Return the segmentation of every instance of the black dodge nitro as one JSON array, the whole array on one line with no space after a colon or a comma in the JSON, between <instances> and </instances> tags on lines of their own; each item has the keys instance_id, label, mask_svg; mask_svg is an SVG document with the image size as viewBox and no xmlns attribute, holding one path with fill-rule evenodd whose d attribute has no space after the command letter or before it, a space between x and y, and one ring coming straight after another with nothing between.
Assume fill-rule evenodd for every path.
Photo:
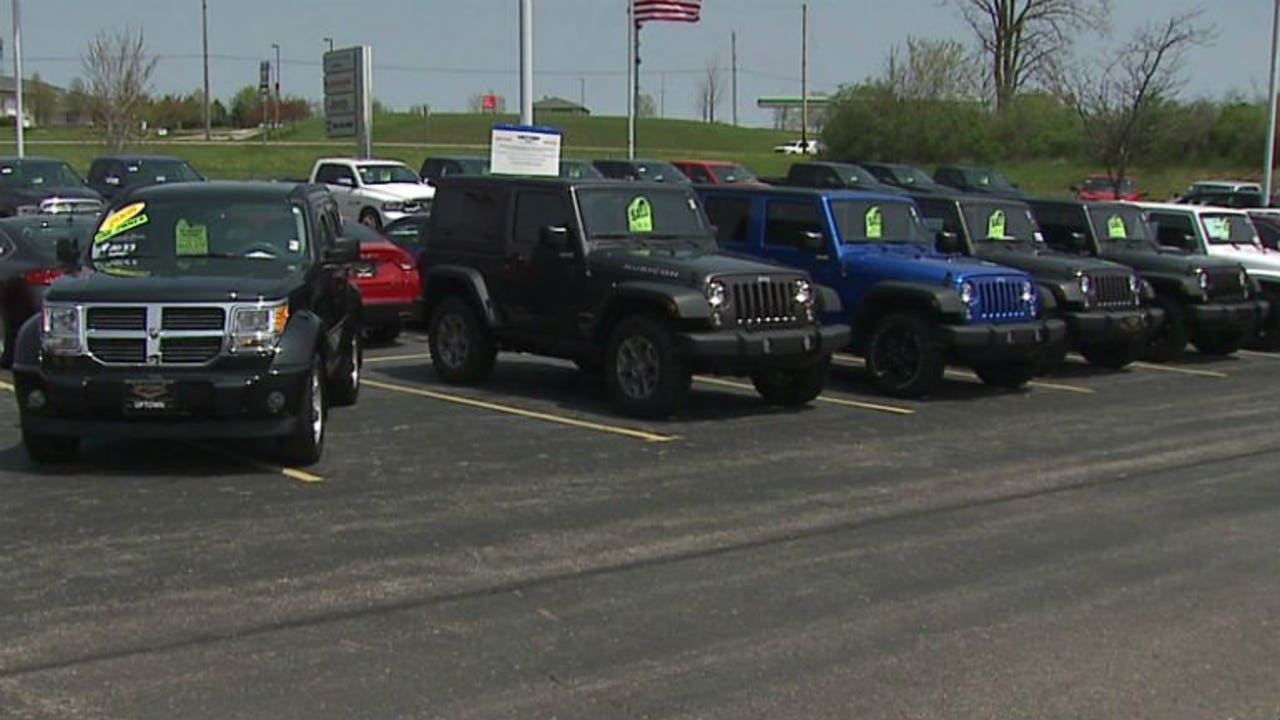
<instances>
[{"instance_id":1,"label":"black dodge nitro","mask_svg":"<svg viewBox=\"0 0 1280 720\"><path fill-rule=\"evenodd\" d=\"M357 258L357 244L340 236L337 204L322 186L275 183L216 182L155 186L128 191L112 202L83 249L66 242L58 248L61 261L77 266L50 286L41 313L27 322L18 334L13 371L23 439L28 453L39 463L74 457L83 436L276 438L282 460L300 465L316 461L322 453L328 407L356 402L361 362L358 292L347 281L347 264Z\"/></svg>"}]
</instances>

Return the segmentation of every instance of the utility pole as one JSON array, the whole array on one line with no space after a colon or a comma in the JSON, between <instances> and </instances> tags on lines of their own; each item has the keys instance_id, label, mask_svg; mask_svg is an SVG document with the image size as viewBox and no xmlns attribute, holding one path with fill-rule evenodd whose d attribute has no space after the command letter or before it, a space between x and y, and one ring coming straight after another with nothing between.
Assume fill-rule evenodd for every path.
<instances>
[{"instance_id":1,"label":"utility pole","mask_svg":"<svg viewBox=\"0 0 1280 720\"><path fill-rule=\"evenodd\" d=\"M207 19L207 0L201 0L201 7L203 78L203 114L204 136L206 141L211 140L211 106L209 70L208 34Z\"/></svg>"},{"instance_id":2,"label":"utility pole","mask_svg":"<svg viewBox=\"0 0 1280 720\"><path fill-rule=\"evenodd\" d=\"M280 127L280 105L281 101L280 88L281 63L280 56L281 51L279 43L273 43L272 47L275 53L274 105L274 127L278 131Z\"/></svg>"},{"instance_id":3,"label":"utility pole","mask_svg":"<svg viewBox=\"0 0 1280 720\"><path fill-rule=\"evenodd\" d=\"M660 74L660 94L659 113L659 117L665 118L665 72Z\"/></svg>"},{"instance_id":4,"label":"utility pole","mask_svg":"<svg viewBox=\"0 0 1280 720\"><path fill-rule=\"evenodd\" d=\"M801 97L802 121L801 136L803 152L808 152L808 130L809 120L808 116L807 61L808 19L807 3L802 3L802 20Z\"/></svg>"},{"instance_id":5,"label":"utility pole","mask_svg":"<svg viewBox=\"0 0 1280 720\"><path fill-rule=\"evenodd\" d=\"M739 122L738 113L738 75L737 56L736 31L731 31L731 84L732 106L732 121L734 126L737 126Z\"/></svg>"},{"instance_id":6,"label":"utility pole","mask_svg":"<svg viewBox=\"0 0 1280 720\"><path fill-rule=\"evenodd\" d=\"M21 46L20 0L13 0L12 6L14 64L15 68L16 106L17 115L15 124L16 130L16 153L19 158L23 157L25 153L24 124L22 51Z\"/></svg>"},{"instance_id":7,"label":"utility pole","mask_svg":"<svg viewBox=\"0 0 1280 720\"><path fill-rule=\"evenodd\" d=\"M518 0L519 4L520 26L520 89L521 123L525 125L533 125L533 59L532 0Z\"/></svg>"},{"instance_id":8,"label":"utility pole","mask_svg":"<svg viewBox=\"0 0 1280 720\"><path fill-rule=\"evenodd\" d=\"M1264 200L1269 207L1271 203L1274 176L1273 171L1275 153L1275 137L1277 129L1277 94L1278 88L1277 65L1278 43L1280 43L1280 0L1276 0L1273 10L1272 42L1270 60L1270 75L1268 105L1268 132L1265 144L1264 177Z\"/></svg>"},{"instance_id":9,"label":"utility pole","mask_svg":"<svg viewBox=\"0 0 1280 720\"><path fill-rule=\"evenodd\" d=\"M580 77L580 103L579 103L582 107L586 107L586 88L585 77Z\"/></svg>"}]
</instances>

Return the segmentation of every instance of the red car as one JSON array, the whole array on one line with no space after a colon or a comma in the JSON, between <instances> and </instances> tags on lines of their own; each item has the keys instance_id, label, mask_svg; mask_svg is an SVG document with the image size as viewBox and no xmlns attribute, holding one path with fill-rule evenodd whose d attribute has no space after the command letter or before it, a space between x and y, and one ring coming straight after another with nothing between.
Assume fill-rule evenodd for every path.
<instances>
[{"instance_id":1,"label":"red car","mask_svg":"<svg viewBox=\"0 0 1280 720\"><path fill-rule=\"evenodd\" d=\"M376 231L358 223L344 226L346 236L357 239L360 244L360 260L353 265L354 280L362 299L362 317L366 340L372 343L385 343L393 341L400 333L405 322L419 319L421 308L421 282L415 258Z\"/></svg>"},{"instance_id":2,"label":"red car","mask_svg":"<svg viewBox=\"0 0 1280 720\"><path fill-rule=\"evenodd\" d=\"M757 185L764 185L751 171L739 164L728 161L714 160L674 160L669 161L695 183L718 184Z\"/></svg>"},{"instance_id":3,"label":"red car","mask_svg":"<svg viewBox=\"0 0 1280 720\"><path fill-rule=\"evenodd\" d=\"M1091 175L1085 179L1081 185L1071 187L1076 193L1077 199L1083 201L1108 201L1112 200L1135 201L1141 200L1144 194L1139 191L1132 178L1126 177L1120 181L1118 187L1112 179L1105 175Z\"/></svg>"}]
</instances>

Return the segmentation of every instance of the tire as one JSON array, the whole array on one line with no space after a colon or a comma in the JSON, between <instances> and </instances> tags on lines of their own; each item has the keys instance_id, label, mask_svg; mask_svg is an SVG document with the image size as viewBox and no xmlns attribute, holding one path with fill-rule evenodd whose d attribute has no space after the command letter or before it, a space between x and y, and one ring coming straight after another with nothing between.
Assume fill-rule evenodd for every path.
<instances>
[{"instance_id":1,"label":"tire","mask_svg":"<svg viewBox=\"0 0 1280 720\"><path fill-rule=\"evenodd\" d=\"M754 385L764 401L772 405L792 407L806 405L820 395L825 386L830 365L830 357L826 356L820 362L796 368L776 369L754 373L751 377Z\"/></svg>"},{"instance_id":2,"label":"tire","mask_svg":"<svg viewBox=\"0 0 1280 720\"><path fill-rule=\"evenodd\" d=\"M438 377L449 384L465 384L483 381L492 373L496 359L496 345L487 327L483 325L470 303L458 296L451 296L444 299L432 312L428 330L431 359Z\"/></svg>"},{"instance_id":3,"label":"tire","mask_svg":"<svg viewBox=\"0 0 1280 720\"><path fill-rule=\"evenodd\" d=\"M29 457L38 464L56 464L69 462L75 459L79 451L80 441L79 436L71 436L51 435L30 431L23 427L21 432L24 446Z\"/></svg>"},{"instance_id":4,"label":"tire","mask_svg":"<svg viewBox=\"0 0 1280 720\"><path fill-rule=\"evenodd\" d=\"M633 315L624 318L611 332L605 359L605 376L610 393L621 412L630 416L646 418L664 418L676 412L685 402L692 382L692 374L686 362L677 354L673 335L666 325L658 319L644 315Z\"/></svg>"},{"instance_id":5,"label":"tire","mask_svg":"<svg viewBox=\"0 0 1280 720\"><path fill-rule=\"evenodd\" d=\"M986 386L1012 390L1021 389L1036 375L1037 363L1031 359L1021 361L1008 361L997 363L974 365L974 371Z\"/></svg>"},{"instance_id":6,"label":"tire","mask_svg":"<svg viewBox=\"0 0 1280 720\"><path fill-rule=\"evenodd\" d=\"M1213 333L1194 337L1192 342L1197 351L1205 355L1220 357L1232 355L1242 347L1246 339L1242 334L1229 332L1227 333Z\"/></svg>"},{"instance_id":7,"label":"tire","mask_svg":"<svg viewBox=\"0 0 1280 720\"><path fill-rule=\"evenodd\" d=\"M1264 292L1262 297L1270 303L1270 309L1260 326L1256 335L1249 344L1253 349L1270 352L1280 350L1280 294L1273 292Z\"/></svg>"},{"instance_id":8,"label":"tire","mask_svg":"<svg viewBox=\"0 0 1280 720\"><path fill-rule=\"evenodd\" d=\"M895 313L884 316L875 323L868 340L865 361L873 383L881 393L895 397L914 399L922 397L934 391L941 382L945 368L945 358L942 349L933 339L933 325L924 316L908 313Z\"/></svg>"},{"instance_id":9,"label":"tire","mask_svg":"<svg viewBox=\"0 0 1280 720\"><path fill-rule=\"evenodd\" d=\"M330 406L341 407L356 405L359 397L363 358L363 344L360 332L352 332L338 370L338 374L330 384Z\"/></svg>"},{"instance_id":10,"label":"tire","mask_svg":"<svg viewBox=\"0 0 1280 720\"><path fill-rule=\"evenodd\" d=\"M7 369L12 368L13 360L14 345L16 338L16 333L10 324L7 317L4 313L2 308L0 308L0 368Z\"/></svg>"},{"instance_id":11,"label":"tire","mask_svg":"<svg viewBox=\"0 0 1280 720\"><path fill-rule=\"evenodd\" d=\"M398 319L390 323L368 327L364 333L368 342L372 344L389 344L395 341L399 336L403 329L403 323Z\"/></svg>"},{"instance_id":12,"label":"tire","mask_svg":"<svg viewBox=\"0 0 1280 720\"><path fill-rule=\"evenodd\" d=\"M1100 345L1088 345L1080 347L1080 352L1089 363L1094 366L1112 370L1120 370L1137 360L1143 351L1144 347L1141 343L1131 342L1122 344Z\"/></svg>"},{"instance_id":13,"label":"tire","mask_svg":"<svg viewBox=\"0 0 1280 720\"><path fill-rule=\"evenodd\" d=\"M278 441L278 454L281 461L286 464L296 466L305 466L313 464L321 459L327 424L327 415L328 407L322 362L318 357L313 360L312 366L304 381L304 388L298 403L297 421L294 431Z\"/></svg>"},{"instance_id":14,"label":"tire","mask_svg":"<svg viewBox=\"0 0 1280 720\"><path fill-rule=\"evenodd\" d=\"M382 228L382 221L378 212L371 208L366 208L359 214L359 222L364 225L380 232Z\"/></svg>"},{"instance_id":15,"label":"tire","mask_svg":"<svg viewBox=\"0 0 1280 720\"><path fill-rule=\"evenodd\" d=\"M1154 362L1169 362L1181 357L1190 338L1184 311L1181 304L1158 295L1155 300L1155 305L1163 309L1165 316L1164 320L1150 336L1145 350L1142 354L1143 359Z\"/></svg>"}]
</instances>

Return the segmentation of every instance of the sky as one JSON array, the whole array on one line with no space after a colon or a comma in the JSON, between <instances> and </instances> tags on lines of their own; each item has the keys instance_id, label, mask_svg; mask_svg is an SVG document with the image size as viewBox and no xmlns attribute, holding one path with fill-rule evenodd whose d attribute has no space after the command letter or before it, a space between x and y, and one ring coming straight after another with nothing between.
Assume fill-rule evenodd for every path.
<instances>
[{"instance_id":1,"label":"sky","mask_svg":"<svg viewBox=\"0 0 1280 720\"><path fill-rule=\"evenodd\" d=\"M322 95L321 58L330 36L338 46L372 45L375 97L395 110L426 103L436 112L463 111L474 94L492 91L505 97L510 112L519 109L518 0L208 0L211 88L215 97L227 99L241 86L257 83L259 60L274 59L273 43L281 45L281 92L316 99ZM769 125L771 114L755 107L756 97L800 93L801 0L704 0L701 23L650 23L641 31L642 91L653 96L665 117L697 117L698 85L709 61L730 68L730 33L737 32L740 123L747 125ZM154 92L188 92L201 86L200 0L21 0L24 72L62 86L81 73L80 55L96 33L141 27L148 51L160 58L152 80ZM534 98L555 95L584 103L596 114L624 115L626 99L626 0L534 0ZM949 0L809 0L809 80L811 91L831 91L880 73L890 48L912 37L973 39ZM1220 99L1236 92L1252 98L1266 94L1273 0L1113 0L1110 35L1088 32L1079 39L1082 52L1099 52L1125 39L1144 23L1195 7L1207 8L1204 20L1216 26L1216 40L1188 54L1185 95ZM13 69L10 2L0 2L4 75ZM731 118L732 110L727 89L720 117Z\"/></svg>"}]
</instances>

